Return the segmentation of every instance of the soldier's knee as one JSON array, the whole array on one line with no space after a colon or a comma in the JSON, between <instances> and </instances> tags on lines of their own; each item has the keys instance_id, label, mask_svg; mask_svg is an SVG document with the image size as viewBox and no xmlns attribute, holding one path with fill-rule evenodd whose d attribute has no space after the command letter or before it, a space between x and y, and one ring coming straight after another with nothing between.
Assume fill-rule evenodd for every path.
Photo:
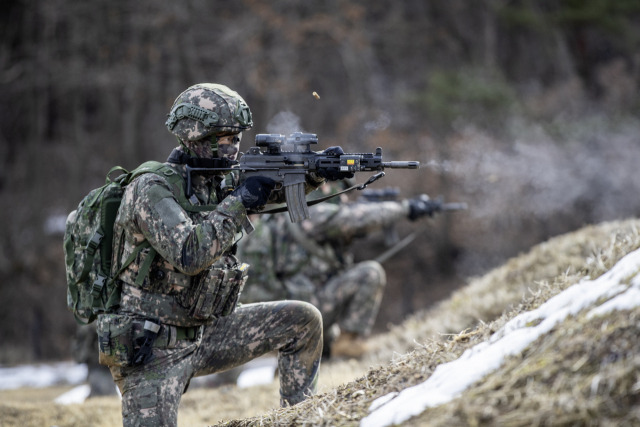
<instances>
[{"instance_id":1,"label":"soldier's knee","mask_svg":"<svg viewBox=\"0 0 640 427\"><path fill-rule=\"evenodd\" d=\"M299 301L299 308L301 315L306 321L310 325L316 328L322 328L322 315L320 311L311 303Z\"/></svg>"},{"instance_id":2,"label":"soldier's knee","mask_svg":"<svg viewBox=\"0 0 640 427\"><path fill-rule=\"evenodd\" d=\"M372 260L360 262L358 266L363 272L363 276L368 278L371 283L377 286L382 287L386 285L386 272L382 266L379 262Z\"/></svg>"},{"instance_id":3,"label":"soldier's knee","mask_svg":"<svg viewBox=\"0 0 640 427\"><path fill-rule=\"evenodd\" d=\"M286 302L290 314L296 325L302 326L309 331L315 331L322 330L322 314L313 304L301 301L291 300Z\"/></svg>"}]
</instances>

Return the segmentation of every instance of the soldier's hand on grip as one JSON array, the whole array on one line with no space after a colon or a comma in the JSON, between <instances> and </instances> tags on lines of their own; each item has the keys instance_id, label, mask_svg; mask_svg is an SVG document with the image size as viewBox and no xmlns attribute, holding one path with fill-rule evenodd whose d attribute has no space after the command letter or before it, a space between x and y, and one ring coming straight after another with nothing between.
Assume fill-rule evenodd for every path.
<instances>
[{"instance_id":1,"label":"soldier's hand on grip","mask_svg":"<svg viewBox=\"0 0 640 427\"><path fill-rule=\"evenodd\" d=\"M422 193L422 195L408 200L409 206L409 211L408 218L413 221L422 217L426 215L433 216L433 213L438 210L439 206L438 202L430 199L428 195Z\"/></svg>"},{"instance_id":2,"label":"soldier's hand on grip","mask_svg":"<svg viewBox=\"0 0 640 427\"><path fill-rule=\"evenodd\" d=\"M247 178L245 182L235 189L231 194L240 198L246 209L255 209L265 205L267 202L272 190L276 187L276 182L271 178L260 176L252 176Z\"/></svg>"},{"instance_id":3,"label":"soldier's hand on grip","mask_svg":"<svg viewBox=\"0 0 640 427\"><path fill-rule=\"evenodd\" d=\"M343 172L338 169L340 168L328 167L330 168L319 169L317 172L318 175L324 178L328 181L335 181L352 178L354 177L354 172ZM334 156L339 156L344 154L344 150L339 146L332 146L323 151L322 154Z\"/></svg>"}]
</instances>

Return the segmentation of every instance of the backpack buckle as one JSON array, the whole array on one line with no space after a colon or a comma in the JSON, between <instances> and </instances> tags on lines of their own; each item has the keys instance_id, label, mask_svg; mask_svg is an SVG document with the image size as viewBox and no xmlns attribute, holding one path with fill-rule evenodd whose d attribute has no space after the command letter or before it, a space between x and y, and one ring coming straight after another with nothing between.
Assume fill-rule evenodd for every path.
<instances>
[{"instance_id":1,"label":"backpack buckle","mask_svg":"<svg viewBox=\"0 0 640 427\"><path fill-rule=\"evenodd\" d=\"M90 240L87 245L87 251L92 255L94 254L103 239L104 236L99 230L95 232L95 233Z\"/></svg>"},{"instance_id":2,"label":"backpack buckle","mask_svg":"<svg viewBox=\"0 0 640 427\"><path fill-rule=\"evenodd\" d=\"M99 296L107 280L107 276L101 273L98 273L92 285L92 290L91 295L92 293L93 298L95 298Z\"/></svg>"}]
</instances>

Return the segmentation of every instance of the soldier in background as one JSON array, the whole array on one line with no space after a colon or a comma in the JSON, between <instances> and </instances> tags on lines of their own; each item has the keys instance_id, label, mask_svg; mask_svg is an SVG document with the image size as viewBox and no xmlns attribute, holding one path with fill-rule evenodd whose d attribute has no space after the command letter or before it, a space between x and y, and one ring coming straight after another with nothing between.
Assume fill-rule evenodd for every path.
<instances>
[{"instance_id":1,"label":"soldier in background","mask_svg":"<svg viewBox=\"0 0 640 427\"><path fill-rule=\"evenodd\" d=\"M310 218L300 223L292 223L286 214L263 215L255 223L256 231L239 243L239 255L252 266L248 281L240 298L245 303L286 299L310 302L322 312L324 333L323 357L361 357L367 350L364 338L370 333L378 313L386 281L385 271L379 262L371 260L355 263L349 247L354 239L407 219L414 221L426 215L431 216L438 208L437 203L424 195L412 199L361 203L335 203L325 202L310 207ZM321 189L326 193L332 191L326 183Z\"/></svg>"}]
</instances>

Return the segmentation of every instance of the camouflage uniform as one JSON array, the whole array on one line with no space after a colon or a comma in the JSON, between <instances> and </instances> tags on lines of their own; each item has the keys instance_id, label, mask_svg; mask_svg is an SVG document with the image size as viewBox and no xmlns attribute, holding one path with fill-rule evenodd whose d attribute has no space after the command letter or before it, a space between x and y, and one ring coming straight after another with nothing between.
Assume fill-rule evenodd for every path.
<instances>
[{"instance_id":1,"label":"camouflage uniform","mask_svg":"<svg viewBox=\"0 0 640 427\"><path fill-rule=\"evenodd\" d=\"M139 178L126 190L114 230L116 236L122 236L119 259L125 259L137 244L144 239L149 241L159 254L141 288L135 286L138 270L149 250L142 251L139 262L134 263L120 276L122 283L122 299L118 315L126 315L141 322L147 318L163 324L153 346L153 360L141 366L111 366L111 372L123 396L123 419L125 425L176 425L179 401L191 378L226 370L274 350L278 351L282 404L296 404L315 390L322 346L321 316L312 305L299 302L277 302L265 304L250 304L238 308L231 314L204 325L188 315L190 277L214 263L218 265L237 262L227 251L234 241L244 208L233 195L226 197L213 212L188 214L176 203L171 190L160 176L148 174ZM201 179L196 193L201 201L211 203ZM179 330L191 331L193 326L196 332L191 336L179 337ZM110 315L100 315L98 323L110 320Z\"/></svg>"},{"instance_id":2,"label":"camouflage uniform","mask_svg":"<svg viewBox=\"0 0 640 427\"><path fill-rule=\"evenodd\" d=\"M206 84L193 86L177 99L166 126L186 135L166 164L172 169L161 174L149 173L139 176L126 188L114 227L113 274L142 243L150 245L135 255L135 260L117 277L121 287L120 305L116 312L99 315L97 320L101 363L109 366L113 377L122 394L123 422L125 426L176 425L179 402L192 377L223 371L245 363L254 358L273 351L278 353L281 405L296 404L315 391L322 349L322 320L319 311L309 303L288 301L245 305L236 309L237 293L243 286L243 268L232 253L242 224L248 220L242 194L230 193L236 180L216 175L191 175L191 187L193 193L187 202L179 197L187 178L186 163L179 161L190 147L202 148L197 160L215 157L208 151L218 144L190 145L183 141L205 142L202 123L219 119L219 123L234 123L227 115L215 113L220 96L227 98L229 88ZM235 108L235 119L243 123L250 121L250 113L239 96L231 96L228 104ZM212 283L225 284L228 294L210 293ZM172 175L172 171L183 176L178 183L167 178ZM222 311L212 316L206 308L221 307ZM198 211L201 206L210 206L206 210Z\"/></svg>"},{"instance_id":3,"label":"camouflage uniform","mask_svg":"<svg viewBox=\"0 0 640 427\"><path fill-rule=\"evenodd\" d=\"M299 224L291 224L285 215L263 216L256 224L256 232L239 243L239 252L243 258L255 265L241 296L241 301L249 302L291 299L310 302L322 312L326 347L330 338L330 329L335 323L344 331L365 335L370 333L379 309L386 279L383 267L377 261L367 261L355 264L348 247L352 239L406 218L408 213L408 206L402 202L386 201L385 202L344 204L322 203L310 208L311 217Z\"/></svg>"}]
</instances>

